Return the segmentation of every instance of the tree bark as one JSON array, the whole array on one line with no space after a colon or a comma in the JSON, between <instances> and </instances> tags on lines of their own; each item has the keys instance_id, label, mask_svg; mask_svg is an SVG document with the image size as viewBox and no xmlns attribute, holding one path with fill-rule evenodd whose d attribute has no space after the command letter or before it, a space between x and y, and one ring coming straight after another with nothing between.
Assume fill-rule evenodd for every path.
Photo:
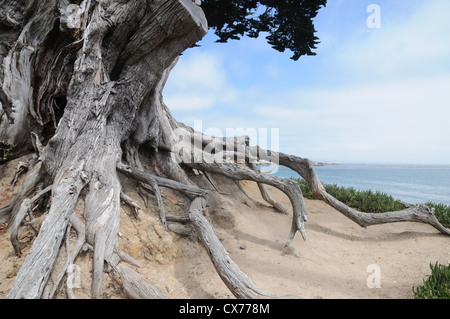
<instances>
[{"instance_id":1,"label":"tree bark","mask_svg":"<svg viewBox=\"0 0 450 319\"><path fill-rule=\"evenodd\" d=\"M212 175L217 173L228 181L251 180L257 182L266 201L283 213L289 212L270 198L262 184L272 185L282 191L290 198L293 213L292 226L286 245L291 243L297 231L306 239L305 225L307 213L299 185L292 181L266 175L255 170L254 160L264 159L268 155L276 155L280 163L299 172L322 199L362 226L389 222L414 221L429 223L442 232L450 234L435 218L433 212L417 205L404 211L375 215L356 212L326 193L309 160L248 146L248 139L218 138L206 136L176 121L163 101L162 92L168 76L183 51L192 46L206 34L208 27L204 13L194 0L129 1L97 0L70 1L66 0L0 0L0 143L14 148L15 152L34 151L36 155L28 165L28 173L19 191L0 211L0 222L8 222L12 232L11 240L17 254L21 253L17 232L33 201L51 188L50 207L37 236L6 298L52 298L68 268L66 264L54 283L49 282L59 252L72 226L79 236L75 248L71 253L67 248L68 262L73 262L85 244L93 249L92 277L92 298L103 298L103 271L106 266L121 284L126 296L130 298L168 298L166 294L126 264L140 264L118 250L118 240L121 199L136 210L141 208L122 191L119 174L124 174L146 185L157 196L161 222L182 222L187 226L167 225L167 229L192 236L192 226L208 253L219 275L237 298L277 298L277 295L259 289L230 258L215 234L213 226L202 214L206 204L215 205L213 198L232 197L232 193L221 192ZM192 201L189 214L181 218L166 216L160 191L163 187L177 190ZM192 169L203 171L214 191L205 189L191 176ZM154 174L147 172L140 161L144 156L153 166ZM82 219L75 215L75 208L80 201L85 201ZM230 155L243 161L223 162ZM68 289L68 298L75 295Z\"/></svg>"},{"instance_id":2,"label":"tree bark","mask_svg":"<svg viewBox=\"0 0 450 319\"><path fill-rule=\"evenodd\" d=\"M102 297L102 274L105 260L120 270L117 252L117 236L119 228L119 211L121 187L115 167L122 157L122 143L128 140L135 141L137 136L143 135L146 142L152 139L163 139L161 127L152 123L160 120L152 109L159 98L161 83L165 81L166 71L183 51L201 38L207 32L207 23L201 9L189 0L149 2L137 1L122 2L104 1L84 1L71 18L67 14L67 1L33 1L33 12L24 12L32 16L22 22L23 30L7 56L3 89L14 107L14 126L9 126L2 138L7 143L22 143L29 138L22 132L29 132L31 128L46 144L40 157L45 182L52 185L52 206L7 298L40 298L46 285L69 222L83 187L88 190L84 214L87 242L94 247L93 278L93 298ZM47 89L54 86L53 80L58 81L55 90L64 95L64 112L58 123L51 115L55 112L57 95ZM46 125L52 120L56 130L53 136L46 142ZM68 18L81 22L72 31ZM143 113L153 115L153 119L138 117ZM120 271L126 282L129 271ZM54 71L59 77L42 76L43 71L50 76ZM15 4L11 2L6 10L13 10ZM60 40L54 48L51 40ZM22 202L22 195L13 202ZM33 85L39 77L39 86ZM154 137L145 131L154 131ZM27 122L21 115L31 118ZM1 104L4 110L10 106Z\"/></svg>"},{"instance_id":3,"label":"tree bark","mask_svg":"<svg viewBox=\"0 0 450 319\"><path fill-rule=\"evenodd\" d=\"M243 299L279 298L281 297L265 291L257 287L249 277L239 269L238 265L232 260L215 233L213 228L202 213L206 206L207 202L204 197L197 197L191 204L189 212L189 217L201 241L212 261L218 273L226 285L236 298Z\"/></svg>"}]
</instances>

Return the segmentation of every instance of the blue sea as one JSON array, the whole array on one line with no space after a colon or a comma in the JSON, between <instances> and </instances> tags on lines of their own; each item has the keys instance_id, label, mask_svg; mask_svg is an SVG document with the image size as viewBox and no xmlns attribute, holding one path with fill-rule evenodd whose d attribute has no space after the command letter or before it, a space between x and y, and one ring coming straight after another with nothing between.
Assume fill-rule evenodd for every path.
<instances>
[{"instance_id":1,"label":"blue sea","mask_svg":"<svg viewBox=\"0 0 450 319\"><path fill-rule=\"evenodd\" d=\"M366 190L379 191L391 195L396 199L411 203L424 203L430 201L450 205L450 166L407 165L354 164L339 164L335 165L315 166L316 171L323 184L335 184L346 187L352 187L359 190ZM263 171L270 172L275 176L287 178L292 177L300 177L297 173L283 166L263 166L259 168Z\"/></svg>"}]
</instances>

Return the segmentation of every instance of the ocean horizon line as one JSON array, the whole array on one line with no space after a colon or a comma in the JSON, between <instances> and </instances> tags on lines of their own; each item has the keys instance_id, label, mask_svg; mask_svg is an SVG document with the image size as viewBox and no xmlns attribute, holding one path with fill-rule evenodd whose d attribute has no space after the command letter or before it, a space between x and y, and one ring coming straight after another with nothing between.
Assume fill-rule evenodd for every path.
<instances>
[{"instance_id":1,"label":"ocean horizon line","mask_svg":"<svg viewBox=\"0 0 450 319\"><path fill-rule=\"evenodd\" d=\"M341 164L316 166L315 170L323 184L334 184L345 187L352 187L361 190L366 190L379 191L390 195L397 199L412 203L424 203L428 201L450 205L450 165L399 164L372 164L350 163L339 163ZM283 178L300 178L300 175L287 167L275 165L260 167L261 171L276 176Z\"/></svg>"}]
</instances>

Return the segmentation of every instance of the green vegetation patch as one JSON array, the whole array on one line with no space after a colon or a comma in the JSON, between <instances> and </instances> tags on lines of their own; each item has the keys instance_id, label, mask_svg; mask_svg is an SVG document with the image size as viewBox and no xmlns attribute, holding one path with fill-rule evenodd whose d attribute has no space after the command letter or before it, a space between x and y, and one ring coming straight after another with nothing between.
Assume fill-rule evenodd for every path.
<instances>
[{"instance_id":1,"label":"green vegetation patch","mask_svg":"<svg viewBox=\"0 0 450 319\"><path fill-rule=\"evenodd\" d=\"M2 164L8 162L13 156L13 150L15 146L8 146L1 143L0 144L0 164Z\"/></svg>"},{"instance_id":2,"label":"green vegetation patch","mask_svg":"<svg viewBox=\"0 0 450 319\"><path fill-rule=\"evenodd\" d=\"M397 201L390 195L377 191L375 192L370 190L366 191L357 190L352 187L344 187L333 184L325 184L324 186L327 192L334 197L348 206L358 210L370 213L379 213L402 210L406 207ZM450 228L450 205L439 203L428 202L424 204L431 208L434 208L436 217L443 226ZM298 182L302 191L304 197L310 199L319 199L313 193L311 188L305 180L292 178Z\"/></svg>"},{"instance_id":3,"label":"green vegetation patch","mask_svg":"<svg viewBox=\"0 0 450 319\"><path fill-rule=\"evenodd\" d=\"M450 228L450 205L447 205L440 203L427 202L426 205L431 208L435 208L435 216L444 227Z\"/></svg>"},{"instance_id":4,"label":"green vegetation patch","mask_svg":"<svg viewBox=\"0 0 450 319\"><path fill-rule=\"evenodd\" d=\"M358 210L370 213L380 213L405 209L404 205L396 201L392 196L378 191L374 192L370 190L366 191L357 190L352 187L344 187L333 184L324 185L327 192L334 197L348 206ZM306 181L302 179L295 179L298 181L304 197L311 199L319 199L313 194L312 190Z\"/></svg>"},{"instance_id":5,"label":"green vegetation patch","mask_svg":"<svg viewBox=\"0 0 450 319\"><path fill-rule=\"evenodd\" d=\"M423 281L423 285L416 287L413 291L416 299L450 299L450 265L446 266L441 264L436 263L435 265L430 264L431 274L427 279Z\"/></svg>"}]
</instances>

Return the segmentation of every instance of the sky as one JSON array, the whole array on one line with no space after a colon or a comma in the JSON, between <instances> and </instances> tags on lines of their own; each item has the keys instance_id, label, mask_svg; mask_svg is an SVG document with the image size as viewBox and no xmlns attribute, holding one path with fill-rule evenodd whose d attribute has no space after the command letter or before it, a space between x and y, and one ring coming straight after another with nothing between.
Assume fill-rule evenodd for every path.
<instances>
[{"instance_id":1,"label":"sky","mask_svg":"<svg viewBox=\"0 0 450 319\"><path fill-rule=\"evenodd\" d=\"M185 51L170 75L163 93L165 102L177 120L214 136L250 135L253 145L257 143L264 147L317 161L355 163L450 164L450 18L450 0L328 0L327 6L321 9L314 22L320 42L316 50L317 56L303 56L297 61L290 60L291 52L280 53L270 47L263 36L257 39L244 38L224 44L215 42L217 38L211 29L198 46Z\"/></svg>"}]
</instances>

